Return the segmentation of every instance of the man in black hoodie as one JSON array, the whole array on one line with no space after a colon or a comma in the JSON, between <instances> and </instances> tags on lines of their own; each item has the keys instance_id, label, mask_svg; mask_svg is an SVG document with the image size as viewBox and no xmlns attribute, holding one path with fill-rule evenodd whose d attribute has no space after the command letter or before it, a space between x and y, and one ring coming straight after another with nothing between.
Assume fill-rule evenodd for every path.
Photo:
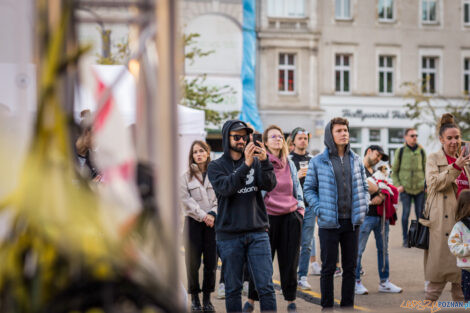
<instances>
[{"instance_id":1,"label":"man in black hoodie","mask_svg":"<svg viewBox=\"0 0 470 313\"><path fill-rule=\"evenodd\" d=\"M259 295L261 311L276 312L276 303L272 275L273 271L269 238L267 231L269 226L267 214L261 190L269 191L273 190L276 184L276 180L272 165L268 159L263 144L258 147L249 142L249 134L253 132L244 122L237 120L230 120L225 123L222 130L224 153L220 158L211 162L208 167L208 177L217 196L218 204L218 214L215 225L218 252L226 269L225 276L226 312L242 312L241 294L243 283L243 267L246 261L250 273Z\"/></svg>"}]
</instances>

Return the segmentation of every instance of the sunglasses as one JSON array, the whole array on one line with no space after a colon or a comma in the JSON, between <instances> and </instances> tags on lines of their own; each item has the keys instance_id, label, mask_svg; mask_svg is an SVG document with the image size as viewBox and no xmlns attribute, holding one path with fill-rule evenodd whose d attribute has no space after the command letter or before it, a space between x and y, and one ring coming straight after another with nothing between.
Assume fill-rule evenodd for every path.
<instances>
[{"instance_id":1,"label":"sunglasses","mask_svg":"<svg viewBox=\"0 0 470 313\"><path fill-rule=\"evenodd\" d=\"M273 139L275 140L276 139L283 139L283 136L279 135L273 135L268 138Z\"/></svg>"},{"instance_id":2,"label":"sunglasses","mask_svg":"<svg viewBox=\"0 0 470 313\"><path fill-rule=\"evenodd\" d=\"M247 142L248 138L248 135L230 135L228 136L233 137L235 141L240 141L238 140L243 139L243 141Z\"/></svg>"},{"instance_id":3,"label":"sunglasses","mask_svg":"<svg viewBox=\"0 0 470 313\"><path fill-rule=\"evenodd\" d=\"M418 135L419 134L417 134L408 135L411 137L414 138L416 137L417 139Z\"/></svg>"},{"instance_id":4,"label":"sunglasses","mask_svg":"<svg viewBox=\"0 0 470 313\"><path fill-rule=\"evenodd\" d=\"M309 135L309 132L307 131L299 131L295 134L297 135L298 134L305 135Z\"/></svg>"}]
</instances>

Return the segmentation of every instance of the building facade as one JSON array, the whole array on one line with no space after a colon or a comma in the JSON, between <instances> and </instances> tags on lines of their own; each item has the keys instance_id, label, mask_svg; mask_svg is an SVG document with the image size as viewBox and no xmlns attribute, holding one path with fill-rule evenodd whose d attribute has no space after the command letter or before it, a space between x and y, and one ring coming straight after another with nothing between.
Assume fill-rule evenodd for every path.
<instances>
[{"instance_id":1,"label":"building facade","mask_svg":"<svg viewBox=\"0 0 470 313\"><path fill-rule=\"evenodd\" d=\"M319 65L318 60L320 33L317 15L318 1L292 0L288 1L278 0L259 0L258 15L258 100L260 115L264 125L276 124L282 128L286 133L290 133L294 128L300 126L312 133L311 147L319 146L323 127L323 113L319 106L318 98L319 74Z\"/></svg>"},{"instance_id":2,"label":"building facade","mask_svg":"<svg viewBox=\"0 0 470 313\"><path fill-rule=\"evenodd\" d=\"M311 150L323 150L322 135L323 127L332 117L343 116L350 120L352 148L362 155L369 144L380 144L391 154L403 144L404 129L415 125L418 121L407 118L405 104L414 102L407 95L413 87L422 88L424 93L438 99L430 101L438 113L442 113L446 103L463 101L470 88L470 44L470 1L464 0L447 1L439 0L333 0L329 1L307 0L259 0L259 62L258 93L259 107L264 124L277 123L287 131L296 126L303 126L313 133ZM439 148L434 129L426 126L419 126L420 143L430 151Z\"/></svg>"},{"instance_id":3,"label":"building facade","mask_svg":"<svg viewBox=\"0 0 470 313\"><path fill-rule=\"evenodd\" d=\"M334 116L344 116L350 120L352 148L362 154L369 144L380 144L393 155L394 151L401 146L404 128L412 127L416 122L407 118L404 105L413 101L406 97L410 89L403 84L411 82L422 88L425 94L450 101L464 101L464 95L469 91L469 79L470 1L418 0L414 1L396 0L337 0L333 1L318 1L318 13L321 32L319 47L319 90L319 105L325 112L325 121ZM419 141L430 151L437 149L435 130L424 126L419 128ZM442 111L446 101L432 101L438 112Z\"/></svg>"},{"instance_id":4,"label":"building facade","mask_svg":"<svg viewBox=\"0 0 470 313\"><path fill-rule=\"evenodd\" d=\"M414 102L408 95L412 86L433 97L432 104L439 114L443 111L446 103L464 101L470 88L470 0L321 0L256 0L257 26L256 86L258 107L264 127L276 123L288 134L297 126L305 127L312 135L310 151L323 150L323 128L332 117L343 116L350 120L352 149L362 155L369 144L380 144L391 154L403 144L403 131L420 121L407 119L405 104ZM214 54L192 65L186 64L186 75L208 74L208 82L218 84L229 83L238 93L224 102L226 109L240 109L242 98L240 75L242 50L243 0L186 0L181 2L181 22L185 32L197 32L201 34L201 48L214 49ZM434 128L419 126L419 141L429 152L438 148Z\"/></svg>"}]
</instances>

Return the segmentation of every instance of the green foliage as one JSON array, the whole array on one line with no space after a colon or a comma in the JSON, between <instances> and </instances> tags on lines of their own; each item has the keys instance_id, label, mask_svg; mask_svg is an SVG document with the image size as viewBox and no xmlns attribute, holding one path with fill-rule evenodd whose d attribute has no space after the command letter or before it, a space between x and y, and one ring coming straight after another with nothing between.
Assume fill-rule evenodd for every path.
<instances>
[{"instance_id":1,"label":"green foliage","mask_svg":"<svg viewBox=\"0 0 470 313\"><path fill-rule=\"evenodd\" d=\"M187 35L183 33L183 41L185 48L188 51L185 51L185 59L190 61L191 64L193 64L195 59L198 58L202 57L207 56L215 52L214 50L204 51L196 46L196 38L200 37L200 34L196 33L191 33Z\"/></svg>"},{"instance_id":2,"label":"green foliage","mask_svg":"<svg viewBox=\"0 0 470 313\"><path fill-rule=\"evenodd\" d=\"M218 86L211 86L206 83L206 74L196 76L195 78L182 78L182 85L183 96L181 104L188 107L205 111L206 128L211 125L217 126L222 124L223 121L234 118L240 113L237 111L222 111L211 109L207 106L221 104L227 96L236 94L236 91L230 85ZM194 63L195 59L207 56L215 52L212 50L204 51L196 46L196 38L200 37L200 35L196 33L190 33L192 34L182 36L185 47L185 59L189 61L190 65Z\"/></svg>"},{"instance_id":3,"label":"green foliage","mask_svg":"<svg viewBox=\"0 0 470 313\"><path fill-rule=\"evenodd\" d=\"M108 65L125 64L128 60L130 56L130 50L129 45L128 38L125 39L118 43L113 46L118 50L114 53L110 52L108 57L104 56L100 54L97 54L97 64ZM103 35L103 44L106 44L106 40L109 40L109 37Z\"/></svg>"},{"instance_id":4,"label":"green foliage","mask_svg":"<svg viewBox=\"0 0 470 313\"><path fill-rule=\"evenodd\" d=\"M423 94L422 89L422 82L421 80L414 82L406 82L401 85L407 89L405 97L413 101L406 104L407 111L406 113L407 117L413 120L418 120L414 126L427 125L435 129L441 116L445 112L451 113L454 117L461 130L463 139L466 140L470 140L470 99L468 95L463 98L456 101L451 101L444 97L437 95L433 95ZM437 101L441 102L445 105L441 108L435 105ZM436 137L433 133L430 137Z\"/></svg>"}]
</instances>

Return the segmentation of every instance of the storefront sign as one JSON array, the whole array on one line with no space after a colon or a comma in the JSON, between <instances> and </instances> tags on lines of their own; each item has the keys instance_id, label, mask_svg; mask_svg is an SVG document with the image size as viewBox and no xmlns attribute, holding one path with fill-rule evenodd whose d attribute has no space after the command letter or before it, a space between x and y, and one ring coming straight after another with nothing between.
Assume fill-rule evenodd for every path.
<instances>
[{"instance_id":1,"label":"storefront sign","mask_svg":"<svg viewBox=\"0 0 470 313\"><path fill-rule=\"evenodd\" d=\"M357 118L362 120L360 121L363 121L367 119L403 119L408 119L405 113L398 110L389 110L385 112L364 112L363 110L359 109L355 111L353 111L349 109L343 109L342 112L342 116L346 118Z\"/></svg>"}]
</instances>

